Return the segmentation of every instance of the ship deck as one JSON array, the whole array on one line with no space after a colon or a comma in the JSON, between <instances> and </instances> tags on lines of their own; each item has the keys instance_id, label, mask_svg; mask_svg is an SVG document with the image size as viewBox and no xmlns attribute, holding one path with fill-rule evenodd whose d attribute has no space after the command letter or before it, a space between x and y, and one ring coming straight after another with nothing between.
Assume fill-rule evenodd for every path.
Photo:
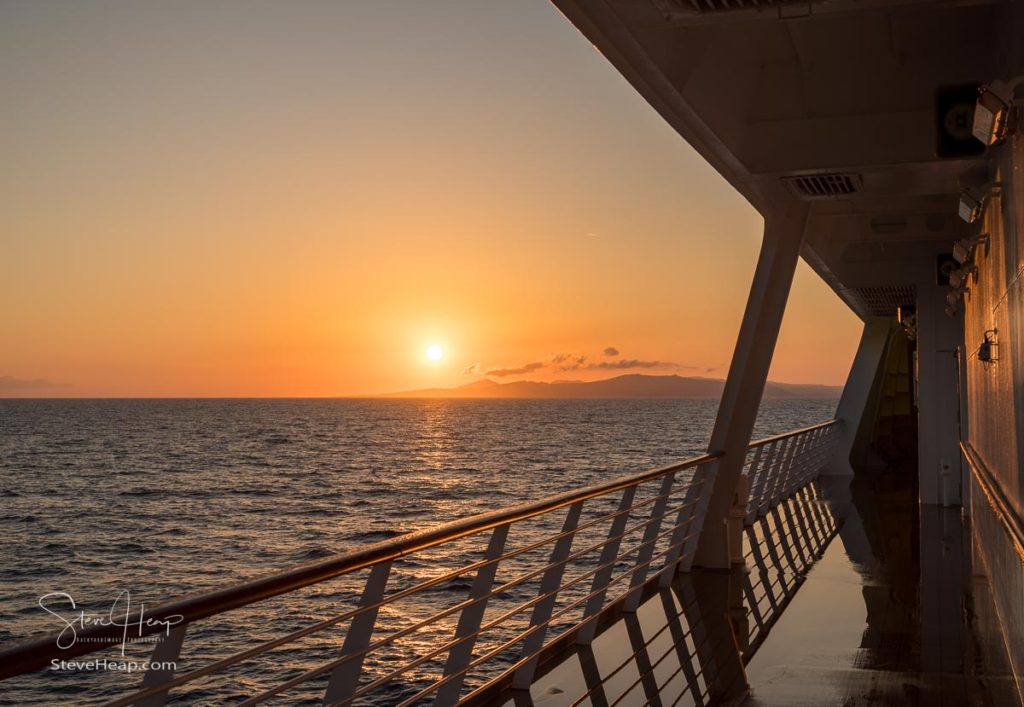
<instances>
[{"instance_id":1,"label":"ship deck","mask_svg":"<svg viewBox=\"0 0 1024 707\"><path fill-rule=\"evenodd\" d=\"M756 707L775 705L1007 705L1019 703L984 570L973 561L969 523L959 509L917 505L913 478L901 482L899 474L883 474L872 479L824 478L745 530L745 563L729 572L698 570L678 576L672 586L648 597L635 614L625 614L602 630L591 646L571 646L549 659L529 691L505 693L507 705L679 705L738 704Z\"/></svg>"}]
</instances>

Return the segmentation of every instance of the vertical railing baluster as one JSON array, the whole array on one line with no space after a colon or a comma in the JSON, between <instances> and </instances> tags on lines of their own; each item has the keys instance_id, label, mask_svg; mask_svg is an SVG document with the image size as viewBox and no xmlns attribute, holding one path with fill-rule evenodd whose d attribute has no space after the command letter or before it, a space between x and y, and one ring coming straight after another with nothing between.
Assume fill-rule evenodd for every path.
<instances>
[{"instance_id":1,"label":"vertical railing baluster","mask_svg":"<svg viewBox=\"0 0 1024 707\"><path fill-rule=\"evenodd\" d=\"M753 458L748 469L749 491L747 506L747 517L744 524L749 525L752 521L753 509L756 507L757 489L761 481L761 473L760 462L763 455L764 445L759 445L755 450Z\"/></svg>"},{"instance_id":2,"label":"vertical railing baluster","mask_svg":"<svg viewBox=\"0 0 1024 707\"><path fill-rule=\"evenodd\" d=\"M607 587L614 570L614 560L617 556L623 539L622 535L627 524L637 489L637 484L624 489L617 511L618 515L613 520L598 562L600 568L594 577L591 588L592 595L586 604L582 620L583 624L577 634L577 644L584 645L591 643L596 632L597 620L587 621L590 617L595 616L603 607L607 592Z\"/></svg>"},{"instance_id":3,"label":"vertical railing baluster","mask_svg":"<svg viewBox=\"0 0 1024 707\"><path fill-rule=\"evenodd\" d=\"M809 436L809 440L808 449L806 453L806 467L802 476L801 485L808 483L814 478L816 478L822 466L820 455L822 439L825 431L822 427L811 432Z\"/></svg>"},{"instance_id":4,"label":"vertical railing baluster","mask_svg":"<svg viewBox=\"0 0 1024 707\"><path fill-rule=\"evenodd\" d=\"M445 678L453 677L440 687L434 705L439 706L454 705L458 700L466 677L465 672L470 662L481 624L488 602L488 595L492 589L499 564L497 560L503 553L511 523L507 523L494 528L483 559L488 563L479 568L470 589L468 598L471 603L464 607L461 613L454 637L456 639L465 639L450 649L443 676Z\"/></svg>"},{"instance_id":5,"label":"vertical railing baluster","mask_svg":"<svg viewBox=\"0 0 1024 707\"><path fill-rule=\"evenodd\" d=\"M777 447L775 451L772 468L768 470L770 475L767 481L761 501L760 514L763 516L774 504L776 495L785 467L787 456L791 441L790 438L784 438L777 442Z\"/></svg>"},{"instance_id":6,"label":"vertical railing baluster","mask_svg":"<svg viewBox=\"0 0 1024 707\"><path fill-rule=\"evenodd\" d=\"M777 455L777 450L779 445L776 440L760 447L763 448L767 447L759 477L756 482L751 491L751 501L753 521L762 516L765 503L765 498L766 488L772 475Z\"/></svg>"},{"instance_id":7,"label":"vertical railing baluster","mask_svg":"<svg viewBox=\"0 0 1024 707\"><path fill-rule=\"evenodd\" d=\"M562 530L562 535L556 543L549 560L549 564L541 580L538 596L544 597L534 606L529 627L535 630L524 639L521 658L529 658L514 674L512 683L513 689L528 689L532 682L538 659L538 653L542 646L548 628L547 624L551 616L564 572L567 558L570 553L584 502L578 501L570 506Z\"/></svg>"},{"instance_id":8,"label":"vertical railing baluster","mask_svg":"<svg viewBox=\"0 0 1024 707\"><path fill-rule=\"evenodd\" d=\"M776 451L774 463L771 473L771 477L768 482L762 502L762 514L766 513L774 504L777 492L783 476L791 443L791 438L784 438L778 442L778 448Z\"/></svg>"},{"instance_id":9,"label":"vertical railing baluster","mask_svg":"<svg viewBox=\"0 0 1024 707\"><path fill-rule=\"evenodd\" d=\"M656 539L668 505L668 495L671 490L675 477L675 472L670 472L664 476L659 491L659 497L653 504L649 521L645 529L642 542L638 549L636 561L630 583L630 592L626 598L623 607L625 611L630 612L635 611L641 601L641 592L638 588L646 579L649 569L650 562L654 552Z\"/></svg>"},{"instance_id":10,"label":"vertical railing baluster","mask_svg":"<svg viewBox=\"0 0 1024 707\"><path fill-rule=\"evenodd\" d=\"M325 693L324 705L332 704L350 698L357 688L365 657L364 651L370 642L379 609L376 605L383 599L391 568L392 562L388 560L377 564L372 567L359 603L359 608L372 607L354 616L341 650L342 656L360 653L358 656L335 667L331 673Z\"/></svg>"},{"instance_id":11,"label":"vertical railing baluster","mask_svg":"<svg viewBox=\"0 0 1024 707\"><path fill-rule=\"evenodd\" d=\"M188 624L180 624L171 629L162 639L156 643L150 658L150 665L145 674L141 686L143 690L163 684L171 680L175 672L174 668L168 668L162 667L168 663L173 664L177 661L187 630ZM164 707L168 694L167 689L142 699L135 703L135 707Z\"/></svg>"},{"instance_id":12,"label":"vertical railing baluster","mask_svg":"<svg viewBox=\"0 0 1024 707\"><path fill-rule=\"evenodd\" d=\"M791 472L787 480L786 487L783 494L783 498L790 498L795 491L802 485L805 466L807 462L807 454L809 447L810 435L806 434L802 434L795 437L796 441L791 467Z\"/></svg>"},{"instance_id":13,"label":"vertical railing baluster","mask_svg":"<svg viewBox=\"0 0 1024 707\"><path fill-rule=\"evenodd\" d=\"M794 472L791 478L789 486L787 490L787 496L795 492L795 490L802 486L809 466L810 458L810 454L813 448L813 437L814 431L797 435L798 443L796 455L794 462Z\"/></svg>"},{"instance_id":14,"label":"vertical railing baluster","mask_svg":"<svg viewBox=\"0 0 1024 707\"><path fill-rule=\"evenodd\" d=\"M800 441L798 437L792 437L788 438L788 445L779 477L779 482L776 488L771 501L772 505L777 505L782 499L786 497L788 487L794 468Z\"/></svg>"},{"instance_id":15,"label":"vertical railing baluster","mask_svg":"<svg viewBox=\"0 0 1024 707\"><path fill-rule=\"evenodd\" d=\"M700 511L699 507L703 482L703 478L697 484L696 472L690 481L679 508L663 566L660 572L659 586L665 588L669 586L680 569L680 561L684 554L684 550L688 542L687 535L697 533L694 529L695 521Z\"/></svg>"}]
</instances>

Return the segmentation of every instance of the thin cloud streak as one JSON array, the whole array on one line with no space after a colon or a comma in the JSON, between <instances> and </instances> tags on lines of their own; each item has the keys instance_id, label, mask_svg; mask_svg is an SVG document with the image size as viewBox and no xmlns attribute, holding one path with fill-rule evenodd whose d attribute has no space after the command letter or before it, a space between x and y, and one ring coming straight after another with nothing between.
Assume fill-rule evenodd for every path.
<instances>
[{"instance_id":1,"label":"thin cloud streak","mask_svg":"<svg viewBox=\"0 0 1024 707\"><path fill-rule=\"evenodd\" d=\"M28 379L24 379L11 376L0 376L0 392L14 392L51 389L61 387L61 384L42 378Z\"/></svg>"},{"instance_id":2,"label":"thin cloud streak","mask_svg":"<svg viewBox=\"0 0 1024 707\"><path fill-rule=\"evenodd\" d=\"M497 377L504 377L508 376L521 375L544 368L546 363L540 362L532 362L517 368L500 368L488 370L485 375Z\"/></svg>"},{"instance_id":3,"label":"thin cloud streak","mask_svg":"<svg viewBox=\"0 0 1024 707\"><path fill-rule=\"evenodd\" d=\"M483 375L497 377L519 376L538 371L547 370L561 373L577 371L647 369L694 370L696 366L687 366L672 362L656 360L628 359L590 361L585 354L571 353L558 353L550 356L545 361L536 361L515 367L499 367L486 370ZM607 357L617 357L620 352L616 347L606 347L601 354ZM463 374L477 374L482 369L478 363L464 369Z\"/></svg>"}]
</instances>

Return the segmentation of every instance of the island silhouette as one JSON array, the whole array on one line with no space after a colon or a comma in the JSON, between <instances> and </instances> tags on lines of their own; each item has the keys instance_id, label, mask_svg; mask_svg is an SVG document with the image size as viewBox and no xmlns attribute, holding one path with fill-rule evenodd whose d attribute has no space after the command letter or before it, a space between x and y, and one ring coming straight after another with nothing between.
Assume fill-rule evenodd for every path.
<instances>
[{"instance_id":1,"label":"island silhouette","mask_svg":"<svg viewBox=\"0 0 1024 707\"><path fill-rule=\"evenodd\" d=\"M611 398L720 398L726 381L719 379L665 375L625 374L606 379L593 381L558 381L554 382L520 381L502 383L486 378L465 385L449 388L432 388L397 392L371 396L377 398L588 398L592 399ZM768 381L764 393L764 399L831 399L840 397L842 387L813 384L793 384Z\"/></svg>"}]
</instances>

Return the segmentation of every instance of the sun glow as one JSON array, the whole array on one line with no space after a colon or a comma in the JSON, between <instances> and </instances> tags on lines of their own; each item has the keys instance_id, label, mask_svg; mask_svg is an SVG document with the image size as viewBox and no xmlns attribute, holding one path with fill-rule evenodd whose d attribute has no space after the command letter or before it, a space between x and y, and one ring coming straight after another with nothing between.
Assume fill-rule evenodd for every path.
<instances>
[{"instance_id":1,"label":"sun glow","mask_svg":"<svg viewBox=\"0 0 1024 707\"><path fill-rule=\"evenodd\" d=\"M427 347L425 353L427 359L432 362L440 362L444 356L444 350L440 345L434 344Z\"/></svg>"}]
</instances>

